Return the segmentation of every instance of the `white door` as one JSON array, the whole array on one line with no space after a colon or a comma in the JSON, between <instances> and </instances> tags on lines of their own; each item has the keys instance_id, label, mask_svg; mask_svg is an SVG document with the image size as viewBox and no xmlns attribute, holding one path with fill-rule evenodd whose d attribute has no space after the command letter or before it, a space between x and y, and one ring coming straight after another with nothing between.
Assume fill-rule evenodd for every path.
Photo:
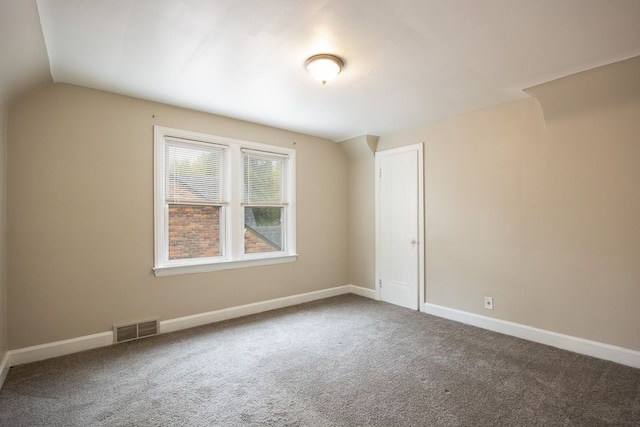
<instances>
[{"instance_id":1,"label":"white door","mask_svg":"<svg viewBox=\"0 0 640 427\"><path fill-rule=\"evenodd\" d=\"M422 144L410 146L376 153L376 206L376 254L377 286L380 300L416 310L421 308L420 301L424 301L424 295L422 265L423 242L422 177Z\"/></svg>"}]
</instances>

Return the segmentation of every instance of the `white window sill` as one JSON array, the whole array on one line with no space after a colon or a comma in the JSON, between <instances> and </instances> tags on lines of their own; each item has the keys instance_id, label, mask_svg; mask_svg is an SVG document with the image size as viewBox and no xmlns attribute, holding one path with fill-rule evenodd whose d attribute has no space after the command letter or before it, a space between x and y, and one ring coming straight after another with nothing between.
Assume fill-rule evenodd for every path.
<instances>
[{"instance_id":1,"label":"white window sill","mask_svg":"<svg viewBox=\"0 0 640 427\"><path fill-rule=\"evenodd\" d=\"M153 270L156 277L161 277L197 273L201 273L226 270L269 265L288 263L296 261L298 254L289 255L233 261L228 261L215 263L197 264L170 266L155 267Z\"/></svg>"}]
</instances>

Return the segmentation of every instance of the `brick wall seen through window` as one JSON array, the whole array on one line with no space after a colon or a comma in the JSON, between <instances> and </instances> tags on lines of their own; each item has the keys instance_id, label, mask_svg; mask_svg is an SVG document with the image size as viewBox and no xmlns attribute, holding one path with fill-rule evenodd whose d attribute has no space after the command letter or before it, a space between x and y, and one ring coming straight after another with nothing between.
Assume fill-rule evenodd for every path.
<instances>
[{"instance_id":1,"label":"brick wall seen through window","mask_svg":"<svg viewBox=\"0 0 640 427\"><path fill-rule=\"evenodd\" d=\"M169 259L180 259L213 257L221 255L220 234L220 206L180 205L169 205Z\"/></svg>"}]
</instances>

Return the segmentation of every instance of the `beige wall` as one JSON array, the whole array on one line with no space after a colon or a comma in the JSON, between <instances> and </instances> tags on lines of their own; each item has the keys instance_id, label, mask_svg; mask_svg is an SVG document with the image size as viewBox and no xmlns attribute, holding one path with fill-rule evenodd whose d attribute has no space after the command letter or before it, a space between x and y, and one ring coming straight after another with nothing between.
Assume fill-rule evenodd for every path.
<instances>
[{"instance_id":1,"label":"beige wall","mask_svg":"<svg viewBox=\"0 0 640 427\"><path fill-rule=\"evenodd\" d=\"M0 362L7 349L6 274L6 228L5 224L6 210L6 125L7 111L14 101L34 88L51 81L48 59L46 51L35 0L28 1L0 1L0 56L2 63L0 75Z\"/></svg>"},{"instance_id":2,"label":"beige wall","mask_svg":"<svg viewBox=\"0 0 640 427\"><path fill-rule=\"evenodd\" d=\"M348 250L347 159L339 145L326 140L226 118L63 84L53 84L33 93L15 106L9 113L8 160L8 306L9 349L15 349L109 330L114 323L156 317L162 320L348 284L349 277ZM297 246L300 257L295 263L209 273L155 278L151 271L153 263L153 127L157 125L295 148L297 153Z\"/></svg>"},{"instance_id":3,"label":"beige wall","mask_svg":"<svg viewBox=\"0 0 640 427\"><path fill-rule=\"evenodd\" d=\"M6 293L6 197L6 112L2 101L0 104L0 363L2 360L7 350L7 316ZM0 383L2 380L2 372L0 372Z\"/></svg>"},{"instance_id":4,"label":"beige wall","mask_svg":"<svg viewBox=\"0 0 640 427\"><path fill-rule=\"evenodd\" d=\"M374 189L375 153L378 137L367 135L363 135L340 143L349 160L349 237L350 245L349 249L350 283L365 288L375 289L375 268L371 267L375 264L375 196Z\"/></svg>"},{"instance_id":5,"label":"beige wall","mask_svg":"<svg viewBox=\"0 0 640 427\"><path fill-rule=\"evenodd\" d=\"M550 111L545 122L540 105L534 98L510 103L379 139L378 150L425 141L426 260L426 302L640 351L640 116L640 92L628 78L636 80L640 72L640 61L635 60L565 78L533 89L531 93L541 93L541 101ZM495 297L495 311L482 309L485 294ZM624 90L613 91L605 88L623 84L636 96L631 96ZM624 93L613 100L612 93Z\"/></svg>"}]
</instances>

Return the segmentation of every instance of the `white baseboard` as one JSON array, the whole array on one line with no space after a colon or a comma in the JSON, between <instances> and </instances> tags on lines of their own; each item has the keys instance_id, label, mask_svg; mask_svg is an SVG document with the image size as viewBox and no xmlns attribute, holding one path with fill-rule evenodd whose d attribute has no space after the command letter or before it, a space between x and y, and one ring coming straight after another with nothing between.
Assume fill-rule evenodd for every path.
<instances>
[{"instance_id":1,"label":"white baseboard","mask_svg":"<svg viewBox=\"0 0 640 427\"><path fill-rule=\"evenodd\" d=\"M5 352L0 363L0 390L8 373L9 367L9 353Z\"/></svg>"},{"instance_id":2,"label":"white baseboard","mask_svg":"<svg viewBox=\"0 0 640 427\"><path fill-rule=\"evenodd\" d=\"M493 331L566 350L618 363L640 369L640 352L616 346L536 328L516 323L488 317L433 304L426 303L423 308L425 313L441 317Z\"/></svg>"},{"instance_id":3,"label":"white baseboard","mask_svg":"<svg viewBox=\"0 0 640 427\"><path fill-rule=\"evenodd\" d=\"M113 335L112 331L100 333L49 343L34 346L15 350L8 351L8 358L9 366L13 366L47 359L110 345L113 343Z\"/></svg>"},{"instance_id":4,"label":"white baseboard","mask_svg":"<svg viewBox=\"0 0 640 427\"><path fill-rule=\"evenodd\" d=\"M379 297L375 289L371 289L362 287L355 285L347 285L349 293L376 300L379 300Z\"/></svg>"},{"instance_id":5,"label":"white baseboard","mask_svg":"<svg viewBox=\"0 0 640 427\"><path fill-rule=\"evenodd\" d=\"M337 287L239 306L164 321L160 321L160 333L166 333L263 312L336 296L344 294L351 293L375 299L375 291L357 286L351 285L346 285ZM0 365L0 387L10 367L106 346L113 344L113 331L106 331L101 333L19 349L7 351Z\"/></svg>"},{"instance_id":6,"label":"white baseboard","mask_svg":"<svg viewBox=\"0 0 640 427\"><path fill-rule=\"evenodd\" d=\"M160 333L166 333L208 324L272 310L296 305L304 303L336 296L352 292L353 285L346 285L337 287L270 300L239 306L172 319L160 322Z\"/></svg>"},{"instance_id":7,"label":"white baseboard","mask_svg":"<svg viewBox=\"0 0 640 427\"><path fill-rule=\"evenodd\" d=\"M535 328L529 326L501 320L427 303L423 311L430 314L494 331L567 350L611 361L640 369L640 352L615 346ZM373 299L378 299L377 291L353 285L345 285L337 287L235 307L168 320L160 322L160 333L166 333L188 328L286 307L349 293ZM0 364L0 388L5 378L9 367L110 345L114 342L112 331L95 334L6 352Z\"/></svg>"}]
</instances>

